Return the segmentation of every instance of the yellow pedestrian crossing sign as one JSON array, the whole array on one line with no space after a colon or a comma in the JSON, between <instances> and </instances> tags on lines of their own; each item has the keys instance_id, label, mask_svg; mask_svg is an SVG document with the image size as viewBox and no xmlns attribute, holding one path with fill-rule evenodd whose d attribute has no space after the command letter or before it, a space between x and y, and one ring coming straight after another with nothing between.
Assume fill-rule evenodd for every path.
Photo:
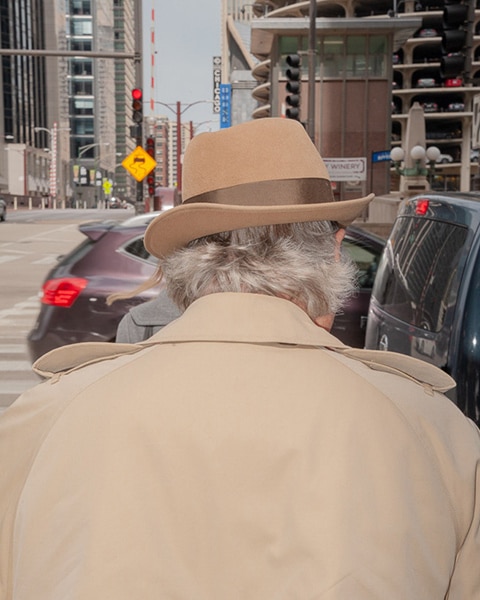
<instances>
[{"instance_id":1,"label":"yellow pedestrian crossing sign","mask_svg":"<svg viewBox=\"0 0 480 600\"><path fill-rule=\"evenodd\" d=\"M112 190L113 185L111 181L107 179L104 179L103 184L103 190L106 195L110 194Z\"/></svg>"},{"instance_id":2,"label":"yellow pedestrian crossing sign","mask_svg":"<svg viewBox=\"0 0 480 600\"><path fill-rule=\"evenodd\" d=\"M123 160L121 164L138 182L142 181L154 168L157 163L141 146L137 146L133 152Z\"/></svg>"}]
</instances>

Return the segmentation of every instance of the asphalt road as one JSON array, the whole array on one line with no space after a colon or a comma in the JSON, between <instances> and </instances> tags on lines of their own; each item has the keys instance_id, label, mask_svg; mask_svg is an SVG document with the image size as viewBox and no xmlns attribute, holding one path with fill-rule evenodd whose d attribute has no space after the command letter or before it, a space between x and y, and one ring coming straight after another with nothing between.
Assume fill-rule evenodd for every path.
<instances>
[{"instance_id":1,"label":"asphalt road","mask_svg":"<svg viewBox=\"0 0 480 600\"><path fill-rule=\"evenodd\" d=\"M23 392L41 380L32 372L26 348L26 338L35 321L40 307L39 294L44 278L59 256L65 254L83 240L84 236L78 230L78 224L104 218L120 221L134 215L132 210L77 210L73 209L59 210L45 209L47 210L29 210L9 211L6 221L0 224L0 408L8 406Z\"/></svg>"}]
</instances>

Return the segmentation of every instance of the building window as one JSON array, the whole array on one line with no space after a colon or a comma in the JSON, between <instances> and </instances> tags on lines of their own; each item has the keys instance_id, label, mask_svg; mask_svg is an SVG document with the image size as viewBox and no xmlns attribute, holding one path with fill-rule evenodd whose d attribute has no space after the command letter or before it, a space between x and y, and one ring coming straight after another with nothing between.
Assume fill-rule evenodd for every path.
<instances>
[{"instance_id":1,"label":"building window","mask_svg":"<svg viewBox=\"0 0 480 600\"><path fill-rule=\"evenodd\" d=\"M73 40L72 38L70 45L72 51L91 51L92 49L92 41L90 40Z\"/></svg>"},{"instance_id":2,"label":"building window","mask_svg":"<svg viewBox=\"0 0 480 600\"><path fill-rule=\"evenodd\" d=\"M76 115L93 115L94 107L94 103L93 99L83 99L78 97L74 99L74 108L73 113Z\"/></svg>"},{"instance_id":3,"label":"building window","mask_svg":"<svg viewBox=\"0 0 480 600\"><path fill-rule=\"evenodd\" d=\"M85 20L81 19L74 19L71 23L71 35L79 35L92 36L92 19Z\"/></svg>"},{"instance_id":4,"label":"building window","mask_svg":"<svg viewBox=\"0 0 480 600\"><path fill-rule=\"evenodd\" d=\"M71 95L77 96L78 95L93 95L93 84L92 80L72 80L71 85Z\"/></svg>"},{"instance_id":5,"label":"building window","mask_svg":"<svg viewBox=\"0 0 480 600\"><path fill-rule=\"evenodd\" d=\"M91 0L72 0L71 9L73 15L91 15Z\"/></svg>"},{"instance_id":6,"label":"building window","mask_svg":"<svg viewBox=\"0 0 480 600\"><path fill-rule=\"evenodd\" d=\"M93 62L89 59L83 60L77 59L74 61L70 61L70 65L71 75L76 76L93 76Z\"/></svg>"},{"instance_id":7,"label":"building window","mask_svg":"<svg viewBox=\"0 0 480 600\"><path fill-rule=\"evenodd\" d=\"M73 119L73 130L74 134L79 135L94 135L94 121L93 117L91 118L77 118Z\"/></svg>"}]
</instances>

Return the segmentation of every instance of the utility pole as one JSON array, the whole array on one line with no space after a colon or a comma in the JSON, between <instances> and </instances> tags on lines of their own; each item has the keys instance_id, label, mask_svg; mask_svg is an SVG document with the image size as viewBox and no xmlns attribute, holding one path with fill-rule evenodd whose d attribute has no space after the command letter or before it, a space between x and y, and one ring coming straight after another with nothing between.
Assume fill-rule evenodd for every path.
<instances>
[{"instance_id":1,"label":"utility pole","mask_svg":"<svg viewBox=\"0 0 480 600\"><path fill-rule=\"evenodd\" d=\"M315 143L315 94L316 78L315 71L316 39L316 0L310 0L309 13L309 18L310 22L309 33L308 62L308 102L307 131L313 143Z\"/></svg>"},{"instance_id":2,"label":"utility pole","mask_svg":"<svg viewBox=\"0 0 480 600\"><path fill-rule=\"evenodd\" d=\"M135 84L136 88L141 89L143 88L142 84L143 80L141 56L142 49L141 45L142 35L142 2L134 1L134 8L135 36L135 54L138 58L135 61ZM143 199L143 181L141 181L136 183L136 197L135 205L137 213L142 213L145 211L145 207ZM136 146L143 147L143 121L136 125Z\"/></svg>"}]
</instances>

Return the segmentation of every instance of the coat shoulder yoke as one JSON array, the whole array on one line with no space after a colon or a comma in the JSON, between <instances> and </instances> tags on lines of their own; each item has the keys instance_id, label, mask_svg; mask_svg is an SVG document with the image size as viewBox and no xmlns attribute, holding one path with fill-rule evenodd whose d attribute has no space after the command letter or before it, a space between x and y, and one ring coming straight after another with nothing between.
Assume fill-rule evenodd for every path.
<instances>
[{"instance_id":1,"label":"coat shoulder yoke","mask_svg":"<svg viewBox=\"0 0 480 600\"><path fill-rule=\"evenodd\" d=\"M139 352L146 348L163 343L158 341L152 342L147 341L142 343L132 344L101 342L87 342L75 344L53 350L40 357L33 365L33 370L42 377L49 378L96 363ZM456 386L455 381L446 373L434 366L418 359L398 353L342 347L327 348L316 346L320 349L331 351L360 362L372 369L387 372L411 379L422 385L426 385L435 391L444 392Z\"/></svg>"}]
</instances>

